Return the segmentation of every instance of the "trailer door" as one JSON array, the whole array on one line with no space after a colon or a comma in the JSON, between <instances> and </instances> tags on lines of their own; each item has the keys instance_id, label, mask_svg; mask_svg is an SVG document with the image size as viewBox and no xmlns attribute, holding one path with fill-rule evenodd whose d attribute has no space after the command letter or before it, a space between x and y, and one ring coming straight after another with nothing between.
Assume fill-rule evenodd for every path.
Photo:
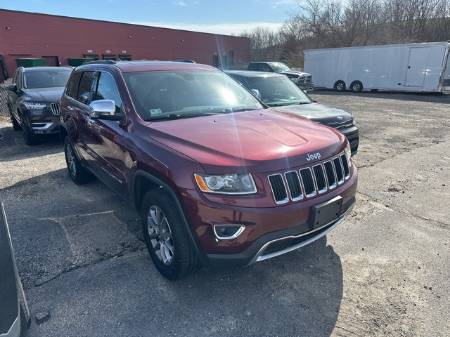
<instances>
[{"instance_id":1,"label":"trailer door","mask_svg":"<svg viewBox=\"0 0 450 337\"><path fill-rule=\"evenodd\" d=\"M425 47L411 47L409 53L409 58L407 70L406 82L406 86L415 87L423 87L427 69L427 63L429 48Z\"/></svg>"}]
</instances>

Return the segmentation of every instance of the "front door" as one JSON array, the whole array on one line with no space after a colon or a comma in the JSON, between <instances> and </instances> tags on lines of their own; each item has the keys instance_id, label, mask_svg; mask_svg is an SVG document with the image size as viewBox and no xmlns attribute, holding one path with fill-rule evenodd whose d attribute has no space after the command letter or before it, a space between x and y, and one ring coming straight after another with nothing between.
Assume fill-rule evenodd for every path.
<instances>
[{"instance_id":1,"label":"front door","mask_svg":"<svg viewBox=\"0 0 450 337\"><path fill-rule=\"evenodd\" d=\"M411 47L409 53L409 59L407 69L406 86L413 87L423 87L424 83L427 72L427 62L428 56L430 49L426 47Z\"/></svg>"},{"instance_id":2,"label":"front door","mask_svg":"<svg viewBox=\"0 0 450 337\"><path fill-rule=\"evenodd\" d=\"M127 141L126 132L123 127L124 123L117 121L100 119L89 120L87 124L87 130L86 135L89 135L90 139L86 141L89 153L95 158L100 170L99 175L103 177L108 186L117 192L122 193L126 192L126 178L128 170L131 168L132 160L127 148ZM103 71L99 73L97 88L93 95L93 101L98 100L113 100L116 105L116 114L125 118L122 106L122 101L115 79L111 73Z\"/></svg>"}]
</instances>

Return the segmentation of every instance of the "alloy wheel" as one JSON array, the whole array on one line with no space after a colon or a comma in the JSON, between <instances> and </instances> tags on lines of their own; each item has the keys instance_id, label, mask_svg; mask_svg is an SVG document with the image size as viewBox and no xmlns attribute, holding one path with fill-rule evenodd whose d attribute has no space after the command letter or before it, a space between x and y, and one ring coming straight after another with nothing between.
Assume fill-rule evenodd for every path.
<instances>
[{"instance_id":1,"label":"alloy wheel","mask_svg":"<svg viewBox=\"0 0 450 337\"><path fill-rule=\"evenodd\" d=\"M174 256L174 249L172 233L170 225L168 220L164 212L159 206L154 205L150 207L147 218L147 232L152 246L156 255L161 262L165 265L169 265L173 262Z\"/></svg>"}]
</instances>

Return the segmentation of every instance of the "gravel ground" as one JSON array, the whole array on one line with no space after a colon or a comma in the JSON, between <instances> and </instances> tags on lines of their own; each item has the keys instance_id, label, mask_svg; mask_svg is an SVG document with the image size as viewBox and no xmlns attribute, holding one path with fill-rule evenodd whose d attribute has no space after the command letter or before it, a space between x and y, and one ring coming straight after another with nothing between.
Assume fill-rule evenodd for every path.
<instances>
[{"instance_id":1,"label":"gravel ground","mask_svg":"<svg viewBox=\"0 0 450 337\"><path fill-rule=\"evenodd\" d=\"M20 271L33 312L44 318L41 324L33 323L29 336L246 336L427 336L439 337L449 336L450 250L450 96L441 96L373 93L356 95L317 91L312 97L320 102L344 108L354 114L361 131L361 147L355 159L360 171L358 201L350 217L322 240L291 254L246 268L221 271L203 270L188 279L175 283L164 280L153 267L141 239L138 217L131 207L98 182L80 187L71 183L66 175L61 143L55 138L35 147L27 147L5 119L0 120L0 196L4 201Z\"/></svg>"}]
</instances>

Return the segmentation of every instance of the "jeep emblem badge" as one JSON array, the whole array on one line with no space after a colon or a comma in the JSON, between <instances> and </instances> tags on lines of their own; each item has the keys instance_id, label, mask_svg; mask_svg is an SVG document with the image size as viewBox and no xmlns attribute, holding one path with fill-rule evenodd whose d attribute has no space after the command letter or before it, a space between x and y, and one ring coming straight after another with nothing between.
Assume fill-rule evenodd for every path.
<instances>
[{"instance_id":1,"label":"jeep emblem badge","mask_svg":"<svg viewBox=\"0 0 450 337\"><path fill-rule=\"evenodd\" d=\"M308 162L312 160L317 160L321 159L321 154L318 152L314 153L311 153L306 156L306 159Z\"/></svg>"}]
</instances>

